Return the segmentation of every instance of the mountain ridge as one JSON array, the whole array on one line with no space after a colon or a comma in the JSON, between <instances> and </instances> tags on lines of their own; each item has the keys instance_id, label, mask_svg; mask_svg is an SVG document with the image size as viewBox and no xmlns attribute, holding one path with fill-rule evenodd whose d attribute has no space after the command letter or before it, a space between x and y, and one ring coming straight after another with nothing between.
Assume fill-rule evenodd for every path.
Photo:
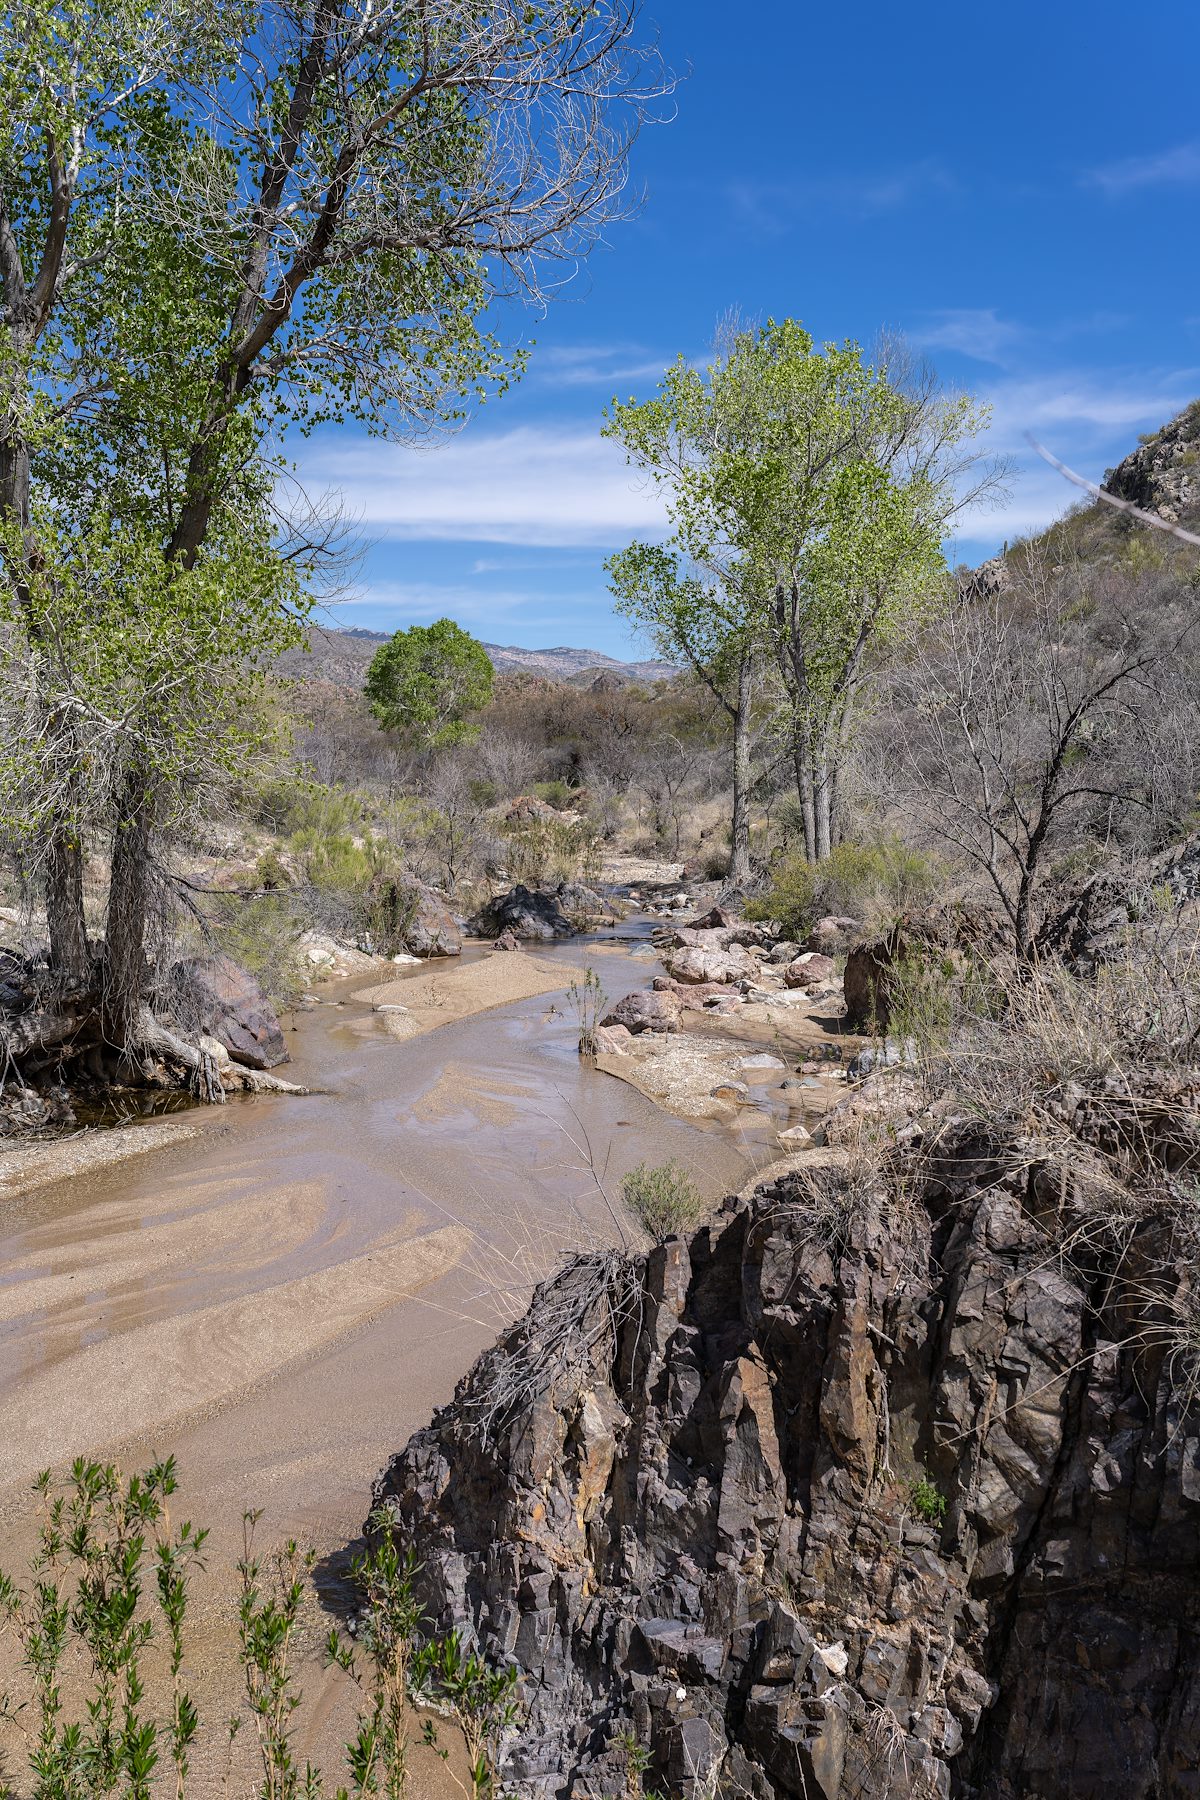
<instances>
[{"instance_id":1,"label":"mountain ridge","mask_svg":"<svg viewBox=\"0 0 1200 1800\"><path fill-rule=\"evenodd\" d=\"M678 671L677 666L660 659L624 661L595 650L564 645L535 649L486 642L482 644L498 675L524 673L576 684L586 676L624 684L643 684L671 679ZM393 634L359 627L310 626L308 633L308 649L289 652L284 659L285 673L360 685L367 665L377 646L388 641Z\"/></svg>"}]
</instances>

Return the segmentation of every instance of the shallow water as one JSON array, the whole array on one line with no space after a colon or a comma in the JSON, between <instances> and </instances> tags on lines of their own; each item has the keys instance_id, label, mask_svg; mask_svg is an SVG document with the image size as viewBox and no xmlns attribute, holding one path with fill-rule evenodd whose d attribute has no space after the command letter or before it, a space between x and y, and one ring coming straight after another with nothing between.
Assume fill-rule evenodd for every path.
<instances>
[{"instance_id":1,"label":"shallow water","mask_svg":"<svg viewBox=\"0 0 1200 1800\"><path fill-rule=\"evenodd\" d=\"M190 1502L202 1516L229 1504L286 1505L289 1517L361 1519L371 1475L435 1406L562 1250L617 1236L622 1224L610 1201L633 1164L678 1157L711 1197L740 1184L768 1144L665 1116L633 1089L580 1064L575 1017L562 994L530 999L397 1043L350 993L365 983L356 977L292 1020L290 1077L324 1089L307 1097L246 1098L205 1116L199 1138L41 1190L9 1214L0 1254L0 1505L41 1466L81 1451L132 1457L177 1450ZM565 979L591 961L611 998L644 984L652 967L626 953L637 928L539 953L562 961Z\"/></svg>"},{"instance_id":2,"label":"shallow water","mask_svg":"<svg viewBox=\"0 0 1200 1800\"><path fill-rule=\"evenodd\" d=\"M577 1020L563 992L520 1001L399 1043L353 994L369 977L321 989L319 1004L288 1021L292 1078L320 1090L306 1097L241 1097L192 1115L200 1135L10 1201L0 1215L0 1568L27 1568L36 1528L28 1486L36 1469L85 1453L135 1466L173 1452L181 1474L177 1515L211 1527L207 1570L190 1607L189 1681L205 1722L219 1725L239 1706L235 1571L246 1508L262 1509L260 1549L293 1535L316 1551L319 1594L336 1609L345 1599L346 1546L359 1534L375 1473L432 1411L565 1251L619 1236L619 1178L638 1162L679 1158L714 1200L772 1157L771 1114L785 1103L765 1075L743 1132L668 1117L632 1087L580 1063ZM319 1654L328 1621L314 1605L304 1649L305 1709L298 1715L296 1751L336 1769L355 1711L351 1686ZM648 926L633 920L606 934L534 954L562 962L564 983L590 963L611 1000L647 983L656 965L629 954ZM199 1793L225 1791L229 1751L223 1730L204 1729L193 1760ZM441 1800L455 1789L436 1756L417 1754L412 1800ZM243 1732L231 1791L252 1791L251 1734ZM24 1760L25 1745L0 1728L0 1754Z\"/></svg>"}]
</instances>

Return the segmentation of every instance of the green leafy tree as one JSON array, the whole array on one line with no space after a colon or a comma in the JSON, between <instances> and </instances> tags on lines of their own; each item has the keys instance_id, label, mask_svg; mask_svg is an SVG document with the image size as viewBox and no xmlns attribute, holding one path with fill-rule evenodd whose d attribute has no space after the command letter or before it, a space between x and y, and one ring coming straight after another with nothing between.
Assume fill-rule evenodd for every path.
<instances>
[{"instance_id":1,"label":"green leafy tree","mask_svg":"<svg viewBox=\"0 0 1200 1800\"><path fill-rule=\"evenodd\" d=\"M636 40L637 8L617 0L460 4L458 0L230 0L151 8L130 0L32 0L0 12L0 537L6 656L26 722L13 819L45 884L54 970L86 979L90 965L81 874L89 832L111 831L112 868L104 962L103 1039L134 1057L145 1025L146 935L163 887L161 846L189 799L205 806L207 768L192 752L223 734L242 667L263 662L292 639L306 581L331 548L324 521L282 511L280 445L288 431L347 421L401 436L456 423L471 403L503 390L520 364L482 324L494 302L510 294L540 297L547 264L578 258L620 206L628 144L663 76Z\"/></svg>"},{"instance_id":2,"label":"green leafy tree","mask_svg":"<svg viewBox=\"0 0 1200 1800\"><path fill-rule=\"evenodd\" d=\"M384 729L401 733L408 742L423 749L438 749L470 741L478 734L478 726L470 723L469 716L487 705L493 689L493 667L482 644L452 621L444 618L427 627L415 626L398 632L376 652L366 676L365 691L372 712Z\"/></svg>"},{"instance_id":3,"label":"green leafy tree","mask_svg":"<svg viewBox=\"0 0 1200 1800\"><path fill-rule=\"evenodd\" d=\"M971 400L944 398L931 374L892 348L873 366L855 343L817 345L799 323L789 320L752 330L729 329L705 371L680 358L667 372L653 401L613 404L606 429L664 493L673 535L665 548L637 545L610 564L622 608L701 670L724 674L751 666L754 651L770 660L784 697L784 723L804 818L806 851L812 860L827 856L836 833L838 782L870 661L914 611L934 605L946 570L939 546L955 510L993 487L998 471L980 465L970 442L985 418Z\"/></svg>"}]
</instances>

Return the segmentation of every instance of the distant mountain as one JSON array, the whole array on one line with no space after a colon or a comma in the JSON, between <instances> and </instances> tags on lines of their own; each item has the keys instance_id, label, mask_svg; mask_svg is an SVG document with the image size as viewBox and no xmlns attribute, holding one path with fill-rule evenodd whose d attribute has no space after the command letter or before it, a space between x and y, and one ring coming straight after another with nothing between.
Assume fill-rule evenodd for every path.
<instances>
[{"instance_id":1,"label":"distant mountain","mask_svg":"<svg viewBox=\"0 0 1200 1800\"><path fill-rule=\"evenodd\" d=\"M678 672L674 665L660 660L624 662L594 650L562 646L536 650L487 643L483 644L497 674L528 673L577 686L590 686L601 679L604 686L651 683L669 679ZM286 672L347 685L359 686L378 645L388 640L390 634L361 628L331 629L312 627L309 631L309 653L290 651L283 661Z\"/></svg>"}]
</instances>

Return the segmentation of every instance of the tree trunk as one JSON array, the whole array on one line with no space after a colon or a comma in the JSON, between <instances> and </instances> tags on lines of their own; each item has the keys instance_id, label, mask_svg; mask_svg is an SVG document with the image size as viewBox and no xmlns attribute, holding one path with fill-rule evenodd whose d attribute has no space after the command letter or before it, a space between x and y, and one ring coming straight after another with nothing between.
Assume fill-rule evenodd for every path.
<instances>
[{"instance_id":1,"label":"tree trunk","mask_svg":"<svg viewBox=\"0 0 1200 1800\"><path fill-rule=\"evenodd\" d=\"M816 811L811 769L808 762L805 743L797 730L793 737L793 764L798 798L801 809L804 835L804 848L806 861L813 862L817 861L816 840Z\"/></svg>"},{"instance_id":2,"label":"tree trunk","mask_svg":"<svg viewBox=\"0 0 1200 1800\"><path fill-rule=\"evenodd\" d=\"M83 978L91 967L83 900L83 850L78 831L61 816L49 820L42 835L42 862L52 969L69 977ZM37 552L32 523L30 450L11 415L0 431L0 519L16 526L20 547L11 549L7 560L15 597L22 612L29 644L38 647L43 635L35 613L32 581ZM71 773L72 788L78 773L68 730L42 690L35 697L47 721L47 737L63 756Z\"/></svg>"},{"instance_id":3,"label":"tree trunk","mask_svg":"<svg viewBox=\"0 0 1200 1800\"><path fill-rule=\"evenodd\" d=\"M733 781L732 838L729 880L732 885L740 887L747 885L751 877L749 838L749 798L751 782L750 755L750 732L753 683L751 658L744 656L739 668L736 704L733 713Z\"/></svg>"},{"instance_id":4,"label":"tree trunk","mask_svg":"<svg viewBox=\"0 0 1200 1800\"><path fill-rule=\"evenodd\" d=\"M83 888L84 854L78 835L59 823L51 829L46 847L44 874L51 966L56 971L74 978L85 978L90 971L91 957L85 922Z\"/></svg>"},{"instance_id":5,"label":"tree trunk","mask_svg":"<svg viewBox=\"0 0 1200 1800\"><path fill-rule=\"evenodd\" d=\"M815 835L816 861L823 861L828 858L831 848L831 780L826 744L822 741L815 749L813 759L813 777L815 808Z\"/></svg>"},{"instance_id":6,"label":"tree trunk","mask_svg":"<svg viewBox=\"0 0 1200 1800\"><path fill-rule=\"evenodd\" d=\"M145 947L151 873L150 853L155 811L153 781L146 771L135 766L127 775L121 793L113 840L104 965L103 1020L106 1039L124 1055L132 1051L138 1043L143 991L146 982Z\"/></svg>"}]
</instances>

